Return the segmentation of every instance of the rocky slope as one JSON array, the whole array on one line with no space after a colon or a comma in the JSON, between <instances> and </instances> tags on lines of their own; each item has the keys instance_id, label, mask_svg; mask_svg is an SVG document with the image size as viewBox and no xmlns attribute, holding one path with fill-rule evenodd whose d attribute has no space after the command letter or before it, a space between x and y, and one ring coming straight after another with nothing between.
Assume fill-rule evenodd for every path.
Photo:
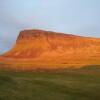
<instances>
[{"instance_id":1,"label":"rocky slope","mask_svg":"<svg viewBox=\"0 0 100 100\"><path fill-rule=\"evenodd\" d=\"M72 65L77 64L81 64L85 65L90 64L100 64L99 62L100 58L100 39L98 38L92 38L79 36L68 34L52 32L48 31L38 30L23 30L25 31L21 31L16 41L16 43L14 47L8 52L3 55L4 58L12 60L27 61L31 61L31 63L39 63L54 64L67 64Z\"/></svg>"}]
</instances>

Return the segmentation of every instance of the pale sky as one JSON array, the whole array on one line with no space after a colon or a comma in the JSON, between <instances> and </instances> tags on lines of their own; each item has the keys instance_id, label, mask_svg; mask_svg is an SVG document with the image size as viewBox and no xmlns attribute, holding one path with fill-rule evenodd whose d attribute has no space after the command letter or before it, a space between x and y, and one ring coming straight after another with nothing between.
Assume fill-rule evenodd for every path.
<instances>
[{"instance_id":1,"label":"pale sky","mask_svg":"<svg viewBox=\"0 0 100 100\"><path fill-rule=\"evenodd\" d=\"M11 48L13 46L20 31L26 29L40 29L54 31L68 33L70 33L78 35L96 37L100 37L100 0L0 0L0 54L4 53L5 52Z\"/></svg>"}]
</instances>

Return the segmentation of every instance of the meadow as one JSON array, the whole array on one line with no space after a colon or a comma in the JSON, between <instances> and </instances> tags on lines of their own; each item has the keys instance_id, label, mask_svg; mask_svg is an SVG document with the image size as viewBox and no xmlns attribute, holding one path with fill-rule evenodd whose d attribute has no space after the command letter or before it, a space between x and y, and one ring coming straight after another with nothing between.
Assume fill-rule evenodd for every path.
<instances>
[{"instance_id":1,"label":"meadow","mask_svg":"<svg viewBox=\"0 0 100 100\"><path fill-rule=\"evenodd\" d=\"M100 68L92 66L93 67L85 67L81 69L71 70L68 69L60 71L40 71L26 72L22 72L8 71L0 70L0 100L100 100Z\"/></svg>"}]
</instances>

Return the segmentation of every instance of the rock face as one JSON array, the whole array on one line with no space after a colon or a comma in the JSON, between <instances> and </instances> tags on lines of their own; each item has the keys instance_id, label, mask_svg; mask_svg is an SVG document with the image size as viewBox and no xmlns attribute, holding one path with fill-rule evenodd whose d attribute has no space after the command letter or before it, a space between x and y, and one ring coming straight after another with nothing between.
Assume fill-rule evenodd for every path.
<instances>
[{"instance_id":1,"label":"rock face","mask_svg":"<svg viewBox=\"0 0 100 100\"><path fill-rule=\"evenodd\" d=\"M61 51L62 53L66 51L64 50L68 50L65 52L69 52L69 49L74 48L76 47L77 49L76 45L77 46L79 45L74 43L75 39L79 38L81 38L73 35L70 35L58 33L45 31L39 30L27 30L25 31L20 32L20 33L16 42L16 45L11 49L13 50L11 50L5 54L3 55L7 57L22 58L33 58L33 59L37 57L39 57L44 54L46 53L51 54L48 56L52 55L53 52L58 53L57 55L61 55L60 54Z\"/></svg>"},{"instance_id":2,"label":"rock face","mask_svg":"<svg viewBox=\"0 0 100 100\"><path fill-rule=\"evenodd\" d=\"M3 57L12 59L29 60L33 60L33 64L35 59L38 63L40 62L60 64L80 64L98 64L100 59L100 40L99 38L95 38L85 37L68 34L52 32L48 31L38 30L23 30L25 31L21 31L17 39L15 46L8 52L3 55Z\"/></svg>"}]
</instances>

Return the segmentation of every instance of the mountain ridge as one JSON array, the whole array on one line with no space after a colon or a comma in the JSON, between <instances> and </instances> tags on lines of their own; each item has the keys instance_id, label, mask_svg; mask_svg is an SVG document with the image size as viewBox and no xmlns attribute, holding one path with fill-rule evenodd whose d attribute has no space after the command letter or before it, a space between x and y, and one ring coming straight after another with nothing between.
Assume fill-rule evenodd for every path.
<instances>
[{"instance_id":1,"label":"mountain ridge","mask_svg":"<svg viewBox=\"0 0 100 100\"><path fill-rule=\"evenodd\" d=\"M16 43L13 48L3 55L1 58L3 57L3 61L5 58L7 62L11 62L15 61L15 64L17 60L20 65L21 62L35 64L41 63L38 65L47 64L45 65L52 64L50 65L54 64L61 65L59 64L71 65L75 66L79 64L86 65L92 65L100 64L99 62L100 60L100 40L99 38L95 38L79 36L70 34L66 34L54 32L41 30L25 30L21 31L16 41Z\"/></svg>"}]
</instances>

